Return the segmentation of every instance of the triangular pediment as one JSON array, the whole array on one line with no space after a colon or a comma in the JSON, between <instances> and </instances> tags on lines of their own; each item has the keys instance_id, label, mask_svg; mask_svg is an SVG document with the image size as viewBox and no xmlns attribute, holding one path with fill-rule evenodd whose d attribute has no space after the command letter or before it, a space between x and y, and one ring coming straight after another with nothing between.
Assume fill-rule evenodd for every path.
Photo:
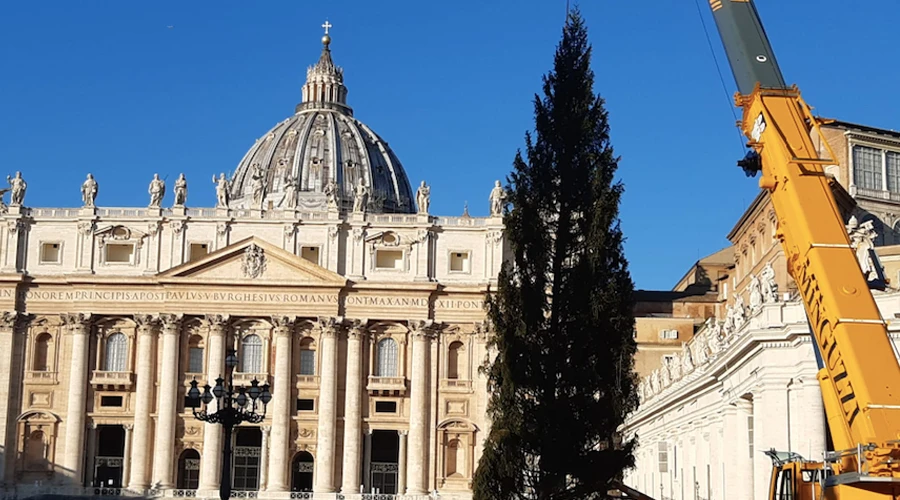
<instances>
[{"instance_id":1,"label":"triangular pediment","mask_svg":"<svg viewBox=\"0 0 900 500\"><path fill-rule=\"evenodd\" d=\"M172 279L189 278L194 281L258 283L275 282L285 284L307 284L343 287L347 282L346 278L305 259L284 250L256 237L252 236L207 255L197 260L180 265L163 272L157 276L162 279Z\"/></svg>"}]
</instances>

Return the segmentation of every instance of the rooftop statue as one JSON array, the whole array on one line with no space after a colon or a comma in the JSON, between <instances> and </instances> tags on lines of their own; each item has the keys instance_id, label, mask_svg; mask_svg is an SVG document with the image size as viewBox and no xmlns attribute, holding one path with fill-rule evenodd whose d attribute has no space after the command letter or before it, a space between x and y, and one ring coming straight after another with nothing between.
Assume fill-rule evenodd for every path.
<instances>
[{"instance_id":1,"label":"rooftop statue","mask_svg":"<svg viewBox=\"0 0 900 500\"><path fill-rule=\"evenodd\" d=\"M93 207L98 193L98 184L91 173L89 173L86 180L82 185L81 190L84 207Z\"/></svg>"},{"instance_id":2,"label":"rooftop statue","mask_svg":"<svg viewBox=\"0 0 900 500\"><path fill-rule=\"evenodd\" d=\"M355 194L353 212L364 213L369 198L370 190L368 186L366 186L362 178L360 178L355 189Z\"/></svg>"},{"instance_id":3,"label":"rooftop statue","mask_svg":"<svg viewBox=\"0 0 900 500\"><path fill-rule=\"evenodd\" d=\"M19 206L23 204L25 193L27 188L27 184L21 176L21 172L17 171L14 177L7 176L7 180L10 185L11 193L10 205L15 206Z\"/></svg>"},{"instance_id":4,"label":"rooftop statue","mask_svg":"<svg viewBox=\"0 0 900 500\"><path fill-rule=\"evenodd\" d=\"M490 194L490 216L501 216L504 202L506 199L506 193L499 180L495 180L495 185Z\"/></svg>"},{"instance_id":5,"label":"rooftop statue","mask_svg":"<svg viewBox=\"0 0 900 500\"><path fill-rule=\"evenodd\" d=\"M153 180L150 183L148 190L150 197L150 202L149 207L154 208L158 208L160 207L165 194L166 187L164 181L160 179L158 174L154 174Z\"/></svg>"},{"instance_id":6,"label":"rooftop statue","mask_svg":"<svg viewBox=\"0 0 900 500\"><path fill-rule=\"evenodd\" d=\"M428 214L429 207L430 201L430 187L425 184L427 183L423 180L417 190L416 196L418 209L418 213L423 214Z\"/></svg>"},{"instance_id":7,"label":"rooftop statue","mask_svg":"<svg viewBox=\"0 0 900 500\"><path fill-rule=\"evenodd\" d=\"M229 202L228 182L224 173L220 173L218 180L214 174L212 181L216 184L217 208L228 208Z\"/></svg>"},{"instance_id":8,"label":"rooftop statue","mask_svg":"<svg viewBox=\"0 0 900 500\"><path fill-rule=\"evenodd\" d=\"M175 207L182 207L185 205L187 196L187 184L186 179L184 173L181 173L179 177L175 182L174 193L175 197L174 204Z\"/></svg>"}]
</instances>

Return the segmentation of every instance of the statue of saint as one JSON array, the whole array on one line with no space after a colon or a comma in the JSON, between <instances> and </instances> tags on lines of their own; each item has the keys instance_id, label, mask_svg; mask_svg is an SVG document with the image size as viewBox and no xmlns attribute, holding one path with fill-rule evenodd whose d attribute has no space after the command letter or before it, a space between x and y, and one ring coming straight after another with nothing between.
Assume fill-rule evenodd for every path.
<instances>
[{"instance_id":1,"label":"statue of saint","mask_svg":"<svg viewBox=\"0 0 900 500\"><path fill-rule=\"evenodd\" d=\"M218 180L214 175L212 179L216 186L217 204L217 208L228 208L229 202L228 182L224 173L220 173Z\"/></svg>"},{"instance_id":2,"label":"statue of saint","mask_svg":"<svg viewBox=\"0 0 900 500\"><path fill-rule=\"evenodd\" d=\"M778 302L778 286L774 269L771 262L768 262L761 273L762 281L763 281L762 288L764 302L769 303Z\"/></svg>"},{"instance_id":3,"label":"statue of saint","mask_svg":"<svg viewBox=\"0 0 900 500\"><path fill-rule=\"evenodd\" d=\"M298 179L289 174L284 177L284 195L280 204L286 208L295 208L297 204Z\"/></svg>"},{"instance_id":4,"label":"statue of saint","mask_svg":"<svg viewBox=\"0 0 900 500\"><path fill-rule=\"evenodd\" d=\"M6 176L11 189L11 198L10 205L17 206L22 205L27 187L26 183L22 177L21 172L17 171L14 177Z\"/></svg>"},{"instance_id":5,"label":"statue of saint","mask_svg":"<svg viewBox=\"0 0 900 500\"><path fill-rule=\"evenodd\" d=\"M161 206L162 200L165 194L165 182L159 178L158 174L154 174L153 180L151 182L148 189L150 196L150 202L149 207L154 208L158 208Z\"/></svg>"},{"instance_id":6,"label":"statue of saint","mask_svg":"<svg viewBox=\"0 0 900 500\"><path fill-rule=\"evenodd\" d=\"M418 209L418 213L423 214L428 214L428 212L430 201L430 187L425 184L427 183L423 180L417 190L416 197Z\"/></svg>"},{"instance_id":7,"label":"statue of saint","mask_svg":"<svg viewBox=\"0 0 900 500\"><path fill-rule=\"evenodd\" d=\"M754 314L760 310L763 303L762 285L757 275L752 275L751 281L749 286L750 288L750 313Z\"/></svg>"},{"instance_id":8,"label":"statue of saint","mask_svg":"<svg viewBox=\"0 0 900 500\"><path fill-rule=\"evenodd\" d=\"M367 205L370 192L370 188L366 186L362 178L360 178L355 189L355 193L353 209L354 212L364 213Z\"/></svg>"},{"instance_id":9,"label":"statue of saint","mask_svg":"<svg viewBox=\"0 0 900 500\"><path fill-rule=\"evenodd\" d=\"M324 189L324 193L326 197L326 201L328 209L338 209L338 185L334 180L330 180L326 185Z\"/></svg>"},{"instance_id":10,"label":"statue of saint","mask_svg":"<svg viewBox=\"0 0 900 500\"><path fill-rule=\"evenodd\" d=\"M175 182L174 193L175 197L174 206L178 207L182 207L185 205L187 196L187 184L186 179L184 173L181 173L179 177Z\"/></svg>"},{"instance_id":11,"label":"statue of saint","mask_svg":"<svg viewBox=\"0 0 900 500\"><path fill-rule=\"evenodd\" d=\"M93 207L98 193L98 184L91 173L88 173L86 181L82 185L81 190L84 207Z\"/></svg>"},{"instance_id":12,"label":"statue of saint","mask_svg":"<svg viewBox=\"0 0 900 500\"><path fill-rule=\"evenodd\" d=\"M260 208L261 210L265 192L265 172L262 166L258 163L253 165L253 172L251 177L252 199L253 207Z\"/></svg>"},{"instance_id":13,"label":"statue of saint","mask_svg":"<svg viewBox=\"0 0 900 500\"><path fill-rule=\"evenodd\" d=\"M495 180L495 185L490 194L490 212L491 216L501 216L502 214L504 201L506 200L506 193L499 180Z\"/></svg>"}]
</instances>

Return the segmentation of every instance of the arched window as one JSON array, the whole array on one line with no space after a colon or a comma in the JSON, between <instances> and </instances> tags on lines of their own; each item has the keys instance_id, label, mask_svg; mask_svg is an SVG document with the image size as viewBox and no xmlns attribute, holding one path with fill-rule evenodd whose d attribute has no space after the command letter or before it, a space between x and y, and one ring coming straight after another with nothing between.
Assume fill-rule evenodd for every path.
<instances>
[{"instance_id":1,"label":"arched window","mask_svg":"<svg viewBox=\"0 0 900 500\"><path fill-rule=\"evenodd\" d=\"M188 362L188 366L187 373L204 373L204 349L202 343L202 338L198 335L194 335L189 339Z\"/></svg>"},{"instance_id":2,"label":"arched window","mask_svg":"<svg viewBox=\"0 0 900 500\"><path fill-rule=\"evenodd\" d=\"M128 344L127 338L123 333L119 332L109 336L106 341L106 353L104 370L112 372L122 372L126 371L127 364Z\"/></svg>"},{"instance_id":3,"label":"arched window","mask_svg":"<svg viewBox=\"0 0 900 500\"><path fill-rule=\"evenodd\" d=\"M241 346L240 371L244 373L260 373L262 370L262 341L260 337L254 334L250 334L242 339Z\"/></svg>"},{"instance_id":4,"label":"arched window","mask_svg":"<svg viewBox=\"0 0 900 500\"><path fill-rule=\"evenodd\" d=\"M466 365L465 348L463 343L459 341L455 341L450 344L448 351L447 370L447 379L466 379Z\"/></svg>"},{"instance_id":5,"label":"arched window","mask_svg":"<svg viewBox=\"0 0 900 500\"><path fill-rule=\"evenodd\" d=\"M299 375L315 375L315 370L316 352L313 338L306 337L300 342L300 366Z\"/></svg>"},{"instance_id":6,"label":"arched window","mask_svg":"<svg viewBox=\"0 0 900 500\"><path fill-rule=\"evenodd\" d=\"M200 456L197 450L189 449L182 452L179 459L177 484L179 489L190 489L195 490L199 487Z\"/></svg>"},{"instance_id":7,"label":"arched window","mask_svg":"<svg viewBox=\"0 0 900 500\"><path fill-rule=\"evenodd\" d=\"M291 491L296 492L311 492L313 485L314 459L310 453L305 451L300 451L294 457L292 461L291 482Z\"/></svg>"},{"instance_id":8,"label":"arched window","mask_svg":"<svg viewBox=\"0 0 900 500\"><path fill-rule=\"evenodd\" d=\"M392 338L384 338L377 343L376 350L377 357L376 358L375 375L381 377L393 377L397 376L398 352L397 344Z\"/></svg>"},{"instance_id":9,"label":"arched window","mask_svg":"<svg viewBox=\"0 0 900 500\"><path fill-rule=\"evenodd\" d=\"M38 335L34 345L33 360L32 367L33 371L49 371L49 349L52 338L49 333L44 332Z\"/></svg>"}]
</instances>

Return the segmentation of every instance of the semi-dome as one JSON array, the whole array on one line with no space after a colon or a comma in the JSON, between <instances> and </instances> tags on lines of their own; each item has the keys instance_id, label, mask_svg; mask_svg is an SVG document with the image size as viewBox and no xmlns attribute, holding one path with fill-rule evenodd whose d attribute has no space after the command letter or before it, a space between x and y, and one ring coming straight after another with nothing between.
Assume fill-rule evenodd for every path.
<instances>
[{"instance_id":1,"label":"semi-dome","mask_svg":"<svg viewBox=\"0 0 900 500\"><path fill-rule=\"evenodd\" d=\"M326 205L325 193L329 186L335 187L342 208L352 208L355 188L361 182L370 188L367 211L378 213L415 213L410 183L398 159L386 142L367 126L353 117L352 109L346 104L347 90L343 83L343 71L333 63L329 47L331 39L327 34L322 38L323 50L319 61L308 69L301 103L296 106L294 115L279 123L257 140L240 162L230 181L231 206L235 208L291 208L324 209Z\"/></svg>"}]
</instances>

